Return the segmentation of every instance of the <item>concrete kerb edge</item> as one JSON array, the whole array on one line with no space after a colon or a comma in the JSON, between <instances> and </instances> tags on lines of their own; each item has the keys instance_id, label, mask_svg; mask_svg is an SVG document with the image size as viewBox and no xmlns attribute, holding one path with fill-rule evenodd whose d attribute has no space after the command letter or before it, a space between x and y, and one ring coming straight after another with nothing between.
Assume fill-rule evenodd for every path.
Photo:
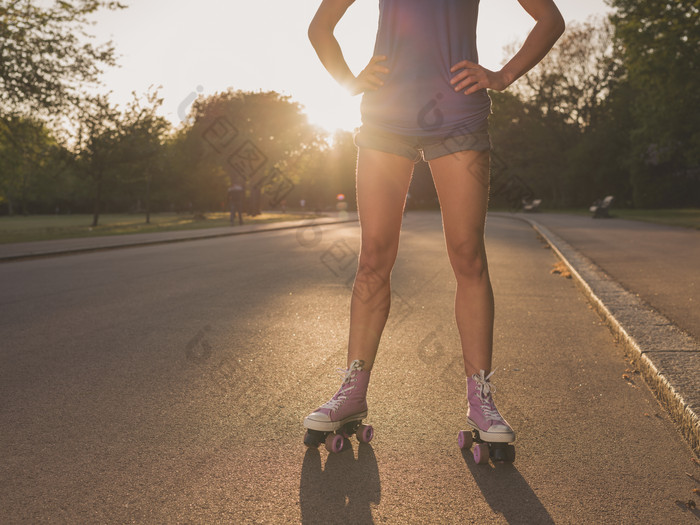
<instances>
[{"instance_id":1,"label":"concrete kerb edge","mask_svg":"<svg viewBox=\"0 0 700 525\"><path fill-rule=\"evenodd\" d=\"M318 222L310 221L303 224L298 224L242 231L232 231L230 232L179 238L136 242L129 242L122 244L110 245L44 252L31 253L9 256L0 256L0 263L59 256L127 248L139 247L162 244L191 241L221 237L259 233L289 229L302 228L313 226L320 226L353 222L357 222L357 218Z\"/></svg>"},{"instance_id":2,"label":"concrete kerb edge","mask_svg":"<svg viewBox=\"0 0 700 525\"><path fill-rule=\"evenodd\" d=\"M632 359L648 386L673 419L697 456L700 457L700 417L678 392L670 382L659 370L653 360L624 327L600 298L566 255L565 252L583 259L588 259L546 228L530 218L507 216L528 223L546 242L567 267L571 273L577 285L581 288L588 299L608 326L615 337L622 342L627 353ZM587 261L594 270L602 276L606 274L591 261Z\"/></svg>"}]
</instances>

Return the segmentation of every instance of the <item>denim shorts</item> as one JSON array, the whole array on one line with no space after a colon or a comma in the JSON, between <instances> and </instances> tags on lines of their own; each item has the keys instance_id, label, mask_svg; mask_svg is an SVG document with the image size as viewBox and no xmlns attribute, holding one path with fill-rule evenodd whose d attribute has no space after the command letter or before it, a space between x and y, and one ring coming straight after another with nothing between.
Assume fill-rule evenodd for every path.
<instances>
[{"instance_id":1,"label":"denim shorts","mask_svg":"<svg viewBox=\"0 0 700 525\"><path fill-rule=\"evenodd\" d=\"M354 144L359 148L366 148L402 156L410 159L415 163L422 159L428 161L462 151L485 151L491 149L490 139L486 126L481 131L466 133L458 129L446 135L425 137L406 135L400 135L363 124L354 135Z\"/></svg>"}]
</instances>

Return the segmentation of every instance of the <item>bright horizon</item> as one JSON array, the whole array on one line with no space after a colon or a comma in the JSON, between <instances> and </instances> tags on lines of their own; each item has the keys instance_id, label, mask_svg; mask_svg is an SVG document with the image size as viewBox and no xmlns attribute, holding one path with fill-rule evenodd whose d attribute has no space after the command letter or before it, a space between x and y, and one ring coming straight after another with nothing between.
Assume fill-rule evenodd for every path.
<instances>
[{"instance_id":1,"label":"bright horizon","mask_svg":"<svg viewBox=\"0 0 700 525\"><path fill-rule=\"evenodd\" d=\"M141 95L150 86L160 86L164 102L161 114L177 125L197 94L208 96L230 88L248 91L276 91L303 105L310 121L332 132L338 128L349 130L360 125L359 96L353 97L339 87L322 66L305 33L321 0L273 0L223 3L212 0L201 0L196 10L183 3L164 0L143 0L120 12L101 11L89 32L95 35L97 44L113 39L120 67L107 70L101 78L105 85L100 91L112 91L112 101L122 105L130 99L132 90ZM504 62L504 47L516 41L522 41L534 23L516 0L486 0L481 2L478 35L480 62L489 69L499 69ZM358 73L371 57L376 33L378 14L377 0L357 0L348 10L336 29L336 34L352 72ZM566 21L583 21L591 15L603 15L611 11L602 0L558 0L557 4Z\"/></svg>"}]
</instances>

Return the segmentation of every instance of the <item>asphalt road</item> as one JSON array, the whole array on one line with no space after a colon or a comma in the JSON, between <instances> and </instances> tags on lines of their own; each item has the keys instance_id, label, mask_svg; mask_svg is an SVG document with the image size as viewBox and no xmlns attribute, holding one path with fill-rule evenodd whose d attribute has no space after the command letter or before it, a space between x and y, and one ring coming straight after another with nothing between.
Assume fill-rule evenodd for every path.
<instances>
[{"instance_id":1,"label":"asphalt road","mask_svg":"<svg viewBox=\"0 0 700 525\"><path fill-rule=\"evenodd\" d=\"M438 213L408 213L393 277L392 310L369 389L370 422L376 428L373 442L330 457L324 449L307 449L302 443L303 417L337 390L340 376L333 369L344 365L351 285L359 246L359 225L342 224L0 264L0 397L0 451L0 523L133 523L698 523L700 515L678 502L691 500L699 473L690 449L640 378L629 369L621 349L571 281L549 273L555 258L525 223L507 218L488 218L487 245L496 300L495 368L496 402L518 433L514 465L477 465L456 447L457 431L464 427L466 402L453 309L455 281L448 263Z\"/></svg>"},{"instance_id":2,"label":"asphalt road","mask_svg":"<svg viewBox=\"0 0 700 525\"><path fill-rule=\"evenodd\" d=\"M585 254L626 289L632 290L645 302L674 321L678 326L693 336L696 340L700 340L700 249L700 230L677 227L619 218L594 220L589 216L549 213L531 215L531 217L565 239L573 246Z\"/></svg>"}]
</instances>

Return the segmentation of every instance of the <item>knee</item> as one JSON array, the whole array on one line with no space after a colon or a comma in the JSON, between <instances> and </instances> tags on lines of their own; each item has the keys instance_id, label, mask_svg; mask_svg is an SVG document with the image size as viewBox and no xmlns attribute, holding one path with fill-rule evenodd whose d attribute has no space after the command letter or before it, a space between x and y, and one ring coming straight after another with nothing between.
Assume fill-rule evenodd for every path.
<instances>
[{"instance_id":1,"label":"knee","mask_svg":"<svg viewBox=\"0 0 700 525\"><path fill-rule=\"evenodd\" d=\"M482 279L488 270L485 249L483 242L464 241L448 248L450 259L455 275L459 279L478 280Z\"/></svg>"},{"instance_id":2,"label":"knee","mask_svg":"<svg viewBox=\"0 0 700 525\"><path fill-rule=\"evenodd\" d=\"M371 272L383 275L390 273L395 261L398 249L396 244L379 238L367 237L363 237L362 240L360 254L358 264L358 272Z\"/></svg>"}]
</instances>

